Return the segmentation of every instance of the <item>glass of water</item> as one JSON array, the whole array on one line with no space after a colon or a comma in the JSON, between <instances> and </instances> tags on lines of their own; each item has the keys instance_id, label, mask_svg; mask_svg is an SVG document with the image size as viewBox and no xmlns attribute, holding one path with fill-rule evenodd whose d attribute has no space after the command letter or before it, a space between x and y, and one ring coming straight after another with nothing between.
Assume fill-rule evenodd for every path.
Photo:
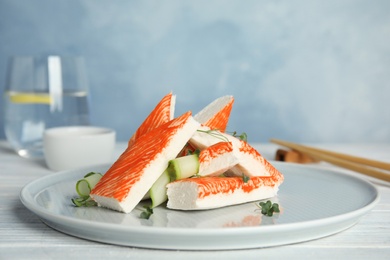
<instances>
[{"instance_id":1,"label":"glass of water","mask_svg":"<svg viewBox=\"0 0 390 260\"><path fill-rule=\"evenodd\" d=\"M20 156L28 158L43 158L43 146L42 142L44 130L51 127L77 125L89 125L90 121L89 114L89 106L88 83L84 61L83 57L65 56L54 56L34 57L30 56L18 57L13 57L9 60L5 90L3 97L4 125L6 138L12 147Z\"/></svg>"}]
</instances>

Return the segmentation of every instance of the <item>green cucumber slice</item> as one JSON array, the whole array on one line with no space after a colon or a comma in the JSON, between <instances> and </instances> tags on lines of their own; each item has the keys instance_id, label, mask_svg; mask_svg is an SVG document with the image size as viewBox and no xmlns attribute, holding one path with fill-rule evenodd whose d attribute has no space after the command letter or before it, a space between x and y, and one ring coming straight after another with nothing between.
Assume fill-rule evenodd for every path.
<instances>
[{"instance_id":1,"label":"green cucumber slice","mask_svg":"<svg viewBox=\"0 0 390 260\"><path fill-rule=\"evenodd\" d=\"M163 203L167 200L167 194L166 189L167 191L166 185L170 182L170 178L168 173L169 172L165 171L163 173L157 180L153 185L150 190L149 193L152 203L151 208L157 207Z\"/></svg>"},{"instance_id":2,"label":"green cucumber slice","mask_svg":"<svg viewBox=\"0 0 390 260\"><path fill-rule=\"evenodd\" d=\"M199 158L197 154L193 154L174 159L169 161L167 168L149 190L149 193L152 203L151 209L152 208L156 207L167 201L166 186L169 182L181 179L188 178L197 174L199 169Z\"/></svg>"},{"instance_id":3,"label":"green cucumber slice","mask_svg":"<svg viewBox=\"0 0 390 260\"><path fill-rule=\"evenodd\" d=\"M81 196L82 197L89 196L89 195L91 191L95 186L100 179L101 179L102 175L101 173L89 172L91 173L86 174L83 179L79 180L76 184L76 190L80 197Z\"/></svg>"},{"instance_id":4,"label":"green cucumber slice","mask_svg":"<svg viewBox=\"0 0 390 260\"><path fill-rule=\"evenodd\" d=\"M190 177L197 174L199 170L199 158L198 154L193 154L189 155L177 158L170 161L169 162L167 170L170 177L171 181L173 181Z\"/></svg>"}]
</instances>

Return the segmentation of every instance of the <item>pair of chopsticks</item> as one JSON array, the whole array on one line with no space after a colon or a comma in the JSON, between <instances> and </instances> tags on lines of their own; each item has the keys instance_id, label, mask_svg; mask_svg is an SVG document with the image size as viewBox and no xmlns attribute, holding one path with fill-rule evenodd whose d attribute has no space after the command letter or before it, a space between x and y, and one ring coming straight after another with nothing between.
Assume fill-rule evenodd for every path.
<instances>
[{"instance_id":1,"label":"pair of chopsticks","mask_svg":"<svg viewBox=\"0 0 390 260\"><path fill-rule=\"evenodd\" d=\"M340 167L344 168L364 174L368 176L383 180L390 182L390 163L383 162L360 157L353 156L349 155L325 150L302 145L286 141L275 139L270 139L270 142L283 146L287 147L291 149L307 155L317 160L324 161ZM384 170L389 172L382 171Z\"/></svg>"}]
</instances>

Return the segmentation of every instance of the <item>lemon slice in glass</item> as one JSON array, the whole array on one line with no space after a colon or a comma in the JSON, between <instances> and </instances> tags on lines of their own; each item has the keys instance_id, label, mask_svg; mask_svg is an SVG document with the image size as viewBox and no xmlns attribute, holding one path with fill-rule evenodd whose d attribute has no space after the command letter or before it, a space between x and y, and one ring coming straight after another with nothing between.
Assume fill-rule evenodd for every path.
<instances>
[{"instance_id":1,"label":"lemon slice in glass","mask_svg":"<svg viewBox=\"0 0 390 260\"><path fill-rule=\"evenodd\" d=\"M51 98L49 94L45 93L29 93L25 92L27 93L9 93L10 101L13 103L24 103L43 104L50 104L51 102Z\"/></svg>"}]
</instances>

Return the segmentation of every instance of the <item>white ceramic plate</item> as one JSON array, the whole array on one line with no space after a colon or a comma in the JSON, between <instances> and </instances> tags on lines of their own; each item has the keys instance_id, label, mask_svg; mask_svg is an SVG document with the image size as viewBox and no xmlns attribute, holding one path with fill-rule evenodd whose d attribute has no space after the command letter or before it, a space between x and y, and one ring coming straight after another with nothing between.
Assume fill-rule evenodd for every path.
<instances>
[{"instance_id":1,"label":"white ceramic plate","mask_svg":"<svg viewBox=\"0 0 390 260\"><path fill-rule=\"evenodd\" d=\"M285 180L277 196L270 201L279 203L282 212L271 217L262 215L255 202L206 211L187 212L170 210L162 206L154 209L154 213L148 220L139 218L142 206L128 214L121 213L98 207L86 208L77 208L72 205L71 198L76 196L75 187L76 181L89 171L104 172L108 169L108 165L61 172L41 178L25 186L20 195L22 203L41 218L49 226L64 233L90 240L120 245L161 249L199 250L237 249L267 247L301 242L324 237L344 230L352 226L379 201L379 195L375 187L363 180L334 171L301 165L272 162L284 174Z\"/></svg>"}]
</instances>

